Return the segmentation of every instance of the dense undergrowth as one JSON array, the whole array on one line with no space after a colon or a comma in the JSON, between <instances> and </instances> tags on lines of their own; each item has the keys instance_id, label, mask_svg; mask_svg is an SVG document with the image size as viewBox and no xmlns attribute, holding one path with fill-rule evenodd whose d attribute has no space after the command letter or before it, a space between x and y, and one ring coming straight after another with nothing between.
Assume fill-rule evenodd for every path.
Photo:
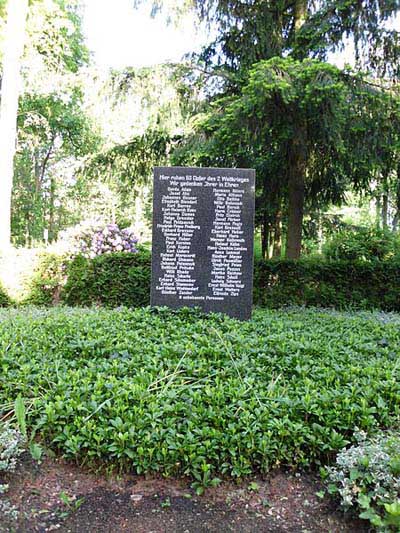
<instances>
[{"instance_id":1,"label":"dense undergrowth","mask_svg":"<svg viewBox=\"0 0 400 533\"><path fill-rule=\"evenodd\" d=\"M256 310L251 321L242 323L219 315L203 316L192 310L171 311L162 309L76 309L62 308L48 309L0 310L1 417L19 393L24 397L28 410L28 424L48 445L69 457L95 463L100 460L140 472L160 471L166 474L190 474L204 487L218 474L242 476L256 470L267 470L276 465L305 465L328 461L352 439L355 427L372 432L378 427L390 427L400 412L399 316L367 312L355 314L298 309L276 311Z\"/></svg>"}]
</instances>

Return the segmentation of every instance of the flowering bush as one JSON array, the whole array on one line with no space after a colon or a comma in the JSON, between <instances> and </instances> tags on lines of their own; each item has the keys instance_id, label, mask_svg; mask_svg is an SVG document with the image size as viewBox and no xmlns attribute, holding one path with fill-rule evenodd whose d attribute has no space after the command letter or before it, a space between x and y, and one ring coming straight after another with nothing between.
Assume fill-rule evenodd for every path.
<instances>
[{"instance_id":1,"label":"flowering bush","mask_svg":"<svg viewBox=\"0 0 400 533\"><path fill-rule=\"evenodd\" d=\"M364 431L357 434L358 444L340 452L337 457L336 466L327 468L327 476L329 492L340 496L342 504L345 508L357 507L360 518L366 519L381 532L400 531L400 432L391 432L383 432L368 440Z\"/></svg>"},{"instance_id":2,"label":"flowering bush","mask_svg":"<svg viewBox=\"0 0 400 533\"><path fill-rule=\"evenodd\" d=\"M83 223L64 232L61 237L66 244L67 250L71 256L82 255L88 258L92 258L106 253L121 252L127 252L136 253L138 240L130 228L120 229L117 224L102 225Z\"/></svg>"}]
</instances>

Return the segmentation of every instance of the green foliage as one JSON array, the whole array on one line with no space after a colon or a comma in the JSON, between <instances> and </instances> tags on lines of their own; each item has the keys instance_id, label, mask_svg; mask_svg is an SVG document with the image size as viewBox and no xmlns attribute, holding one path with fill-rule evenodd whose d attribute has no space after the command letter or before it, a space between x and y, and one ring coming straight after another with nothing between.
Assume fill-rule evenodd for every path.
<instances>
[{"instance_id":1,"label":"green foliage","mask_svg":"<svg viewBox=\"0 0 400 533\"><path fill-rule=\"evenodd\" d=\"M80 171L83 177L87 178L96 179L106 176L112 177L116 185L123 191L135 185L142 185L148 182L153 170L154 166L161 164L167 160L167 155L171 148L172 139L169 134L164 131L152 130L148 130L145 134L135 137L125 144L121 145L117 145L104 151L95 154L85 162L84 166Z\"/></svg>"},{"instance_id":2,"label":"green foliage","mask_svg":"<svg viewBox=\"0 0 400 533\"><path fill-rule=\"evenodd\" d=\"M149 251L139 247L139 251L135 253L128 253L124 252L100 255L91 260L80 256L76 257L67 267L67 281L62 292L62 301L68 305L103 305L107 307L116 307L120 306L139 307L149 304L151 260Z\"/></svg>"},{"instance_id":3,"label":"green foliage","mask_svg":"<svg viewBox=\"0 0 400 533\"><path fill-rule=\"evenodd\" d=\"M400 238L398 234L386 230L381 230L374 228L359 228L356 230L349 230L335 234L332 239L324 245L324 253L327 258L336 260L340 259L353 261L356 260L369 260L376 259L383 260L394 256L398 256L400 252Z\"/></svg>"},{"instance_id":4,"label":"green foliage","mask_svg":"<svg viewBox=\"0 0 400 533\"><path fill-rule=\"evenodd\" d=\"M200 104L192 89L181 81L188 68L182 65L158 65L153 67L139 68L126 68L112 71L105 77L95 69L90 71L85 82L86 99L89 103L89 113L101 128L104 144L80 165L78 171L80 194L76 207L81 218L100 218L102 222L118 221L128 219L129 225L141 215L143 219L143 210L148 209L147 205L139 209L135 200L144 193L144 200L150 204L147 191L152 181L153 167L168 163L170 152L174 144L175 136L179 136L187 129L189 120Z\"/></svg>"},{"instance_id":5,"label":"green foliage","mask_svg":"<svg viewBox=\"0 0 400 533\"><path fill-rule=\"evenodd\" d=\"M0 283L0 307L8 307L11 303L10 299L5 290Z\"/></svg>"},{"instance_id":6,"label":"green foliage","mask_svg":"<svg viewBox=\"0 0 400 533\"><path fill-rule=\"evenodd\" d=\"M25 441L27 440L26 415L26 410L24 402L22 396L18 395L14 403L14 407L15 415L19 430L22 436Z\"/></svg>"},{"instance_id":7,"label":"green foliage","mask_svg":"<svg viewBox=\"0 0 400 533\"><path fill-rule=\"evenodd\" d=\"M257 311L251 321L242 323L221 315L203 315L194 310L185 309L175 312L165 309L78 309L59 308L50 310L0 311L0 331L1 375L5 376L0 391L0 405L12 402L19 394L32 404L27 417L28 433L33 426L45 442L68 457L94 464L103 461L141 473L150 472L190 475L200 484L214 485L218 474L240 477L258 470L266 471L279 464L305 466L327 460L351 440L354 426L370 431L378 426L389 426L399 414L400 370L397 362L400 337L399 317L379 314L342 314L311 310Z\"/></svg>"},{"instance_id":8,"label":"green foliage","mask_svg":"<svg viewBox=\"0 0 400 533\"><path fill-rule=\"evenodd\" d=\"M39 462L42 456L43 450L41 446L34 441L36 430L34 429L28 437L27 426L27 411L24 400L20 394L19 394L15 400L14 405L14 409L15 417L19 433L22 437L23 441L28 447L30 452L33 459Z\"/></svg>"},{"instance_id":9,"label":"green foliage","mask_svg":"<svg viewBox=\"0 0 400 533\"><path fill-rule=\"evenodd\" d=\"M355 261L337 260L327 261L320 257L314 257L296 261L276 259L267 261L256 259L254 274L254 304L260 306L274 308L290 305L333 307L340 309L354 308L379 309L394 311L400 311L400 264L398 260L374 261ZM37 305L51 305L60 301L71 306L81 306L100 305L108 307L117 307L123 305L130 307L148 306L150 299L151 253L143 247L139 247L139 252L133 254L124 252L101 255L93 259L78 256L71 261L54 254L44 255L40 261L30 284L30 292L25 302Z\"/></svg>"},{"instance_id":10,"label":"green foliage","mask_svg":"<svg viewBox=\"0 0 400 533\"><path fill-rule=\"evenodd\" d=\"M18 126L19 130L17 152L15 162L15 175L13 193L12 230L15 243L25 245L35 241L43 241L44 229L48 229L49 241L54 240L59 230L64 228L74 217L70 207L66 205L66 199L74 194L80 186L66 178L66 173L70 172L71 158L77 159L94 150L98 143L98 138L91 123L82 111L82 96L76 88L65 94L54 93L43 95L32 94L26 95L20 100Z\"/></svg>"},{"instance_id":11,"label":"green foliage","mask_svg":"<svg viewBox=\"0 0 400 533\"><path fill-rule=\"evenodd\" d=\"M289 234L289 194L294 180L301 176L305 198L298 199L301 209L312 213L331 204L339 204L345 200L345 192L354 186L365 191L379 171L385 171L398 156L396 136L400 125L398 102L380 90L371 86L365 76L349 71L342 71L332 65L313 60L296 61L290 58L276 58L256 63L249 71L239 93L214 100L208 113L199 120L193 137L180 141L172 155L173 163L208 166L256 168L256 223L267 235L276 225L278 217ZM382 115L391 119L381 120Z\"/></svg>"},{"instance_id":12,"label":"green foliage","mask_svg":"<svg viewBox=\"0 0 400 533\"><path fill-rule=\"evenodd\" d=\"M339 496L342 504L346 509L355 508L358 512L360 517L369 521L379 532L399 531L400 527L400 435L399 431L380 432L369 440L363 431L358 436L359 443L338 453L335 466L327 469L325 474L327 478L329 492Z\"/></svg>"},{"instance_id":13,"label":"green foliage","mask_svg":"<svg viewBox=\"0 0 400 533\"><path fill-rule=\"evenodd\" d=\"M246 69L258 61L276 56L285 56L289 55L300 58L315 57L325 59L329 51L342 51L345 39L350 37L354 39L358 62L384 73L397 72L399 51L399 31L387 29L386 22L399 11L399 2L392 0L366 0L360 3L356 0L324 0L317 2L310 0L253 0L249 3L238 0L193 0L200 17L211 22L217 31L216 40L203 51L202 59L211 64L222 65L231 70ZM157 0L155 4L159 5L163 1Z\"/></svg>"},{"instance_id":14,"label":"green foliage","mask_svg":"<svg viewBox=\"0 0 400 533\"><path fill-rule=\"evenodd\" d=\"M310 259L302 259L297 261L281 260L260 261L256 263L254 286L254 299L256 304L273 308L288 305L297 305L331 307L339 309L353 308L380 309L392 311L400 311L400 264L398 260L377 262L353 261L338 260L334 261L326 261L321 258L317 257Z\"/></svg>"},{"instance_id":15,"label":"green foliage","mask_svg":"<svg viewBox=\"0 0 400 533\"><path fill-rule=\"evenodd\" d=\"M30 1L27 25L27 36L25 50L25 62L27 66L25 75L33 85L38 86L32 78L37 77L37 68L32 73L28 68L33 64L39 64L46 69L48 77L61 72L76 73L79 68L89 62L89 52L85 44L82 28L82 10L76 0L49 0L45 1Z\"/></svg>"},{"instance_id":16,"label":"green foliage","mask_svg":"<svg viewBox=\"0 0 400 533\"><path fill-rule=\"evenodd\" d=\"M61 289L65 281L65 269L66 257L55 253L43 252L39 257L32 276L29 282L26 290L27 294L23 302L24 304L41 305L52 305L59 302Z\"/></svg>"}]
</instances>

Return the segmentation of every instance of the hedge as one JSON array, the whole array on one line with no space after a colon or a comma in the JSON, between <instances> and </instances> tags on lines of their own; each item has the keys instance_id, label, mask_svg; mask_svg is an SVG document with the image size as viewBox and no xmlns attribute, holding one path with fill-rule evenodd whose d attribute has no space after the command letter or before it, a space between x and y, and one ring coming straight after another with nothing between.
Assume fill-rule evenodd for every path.
<instances>
[{"instance_id":1,"label":"hedge","mask_svg":"<svg viewBox=\"0 0 400 533\"><path fill-rule=\"evenodd\" d=\"M295 305L329 307L340 309L380 309L388 311L400 311L400 263L394 260L380 261L348 261L342 260L332 261L306 258L296 261L282 260L256 261L254 276L254 304L263 307L276 308L286 305ZM42 304L62 302L72 306L100 305L108 307L117 307L123 305L131 307L141 307L149 304L151 266L151 253L143 248L138 254L120 253L102 255L90 260L80 256L63 266L60 258L56 266L54 257L42 264L45 268L41 274L36 274L34 290L29 299L30 303ZM60 272L63 272L65 286L60 287ZM46 268L56 273L52 284L51 276ZM41 275L42 283L37 282Z\"/></svg>"},{"instance_id":2,"label":"hedge","mask_svg":"<svg viewBox=\"0 0 400 533\"><path fill-rule=\"evenodd\" d=\"M142 249L137 253L128 253L124 252L101 255L89 260L81 256L76 257L67 267L67 280L62 292L62 302L68 305L102 305L108 307L115 307L122 306L137 307L149 305L151 266L151 256L149 251Z\"/></svg>"},{"instance_id":3,"label":"hedge","mask_svg":"<svg viewBox=\"0 0 400 533\"><path fill-rule=\"evenodd\" d=\"M62 288L64 284L68 262L66 257L55 253L43 252L39 256L31 278L26 289L26 295L22 302L23 304L42 305L47 306L56 304L60 302Z\"/></svg>"},{"instance_id":4,"label":"hedge","mask_svg":"<svg viewBox=\"0 0 400 533\"><path fill-rule=\"evenodd\" d=\"M383 261L347 261L343 260L331 261L322 260L313 258L295 261L283 260L260 261L256 264L254 286L254 300L257 305L273 308L288 304L293 305L332 307L339 309L353 308L366 309L380 309L388 311L400 311L400 262L391 260Z\"/></svg>"}]
</instances>

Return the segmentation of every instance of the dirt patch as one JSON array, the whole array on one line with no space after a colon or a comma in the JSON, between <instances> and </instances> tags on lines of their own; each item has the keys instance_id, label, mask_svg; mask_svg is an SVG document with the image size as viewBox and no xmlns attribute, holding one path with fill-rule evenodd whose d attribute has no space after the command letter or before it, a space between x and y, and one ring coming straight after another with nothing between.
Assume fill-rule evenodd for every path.
<instances>
[{"instance_id":1,"label":"dirt patch","mask_svg":"<svg viewBox=\"0 0 400 533\"><path fill-rule=\"evenodd\" d=\"M7 497L19 510L19 520L13 523L4 518L0 518L0 532L40 533L50 531L85 533L108 533L124 532L141 533L244 532L325 532L338 533L369 531L365 524L342 514L328 498L322 499L315 494L321 489L318 479L311 474L297 474L281 471L275 472L264 478L256 478L237 484L225 482L216 488L210 489L202 496L197 496L191 488L188 479L169 479L128 475L122 477L98 475L63 460L46 458L41 465L36 465L26 454L18 470L8 480L10 487Z\"/></svg>"}]
</instances>

